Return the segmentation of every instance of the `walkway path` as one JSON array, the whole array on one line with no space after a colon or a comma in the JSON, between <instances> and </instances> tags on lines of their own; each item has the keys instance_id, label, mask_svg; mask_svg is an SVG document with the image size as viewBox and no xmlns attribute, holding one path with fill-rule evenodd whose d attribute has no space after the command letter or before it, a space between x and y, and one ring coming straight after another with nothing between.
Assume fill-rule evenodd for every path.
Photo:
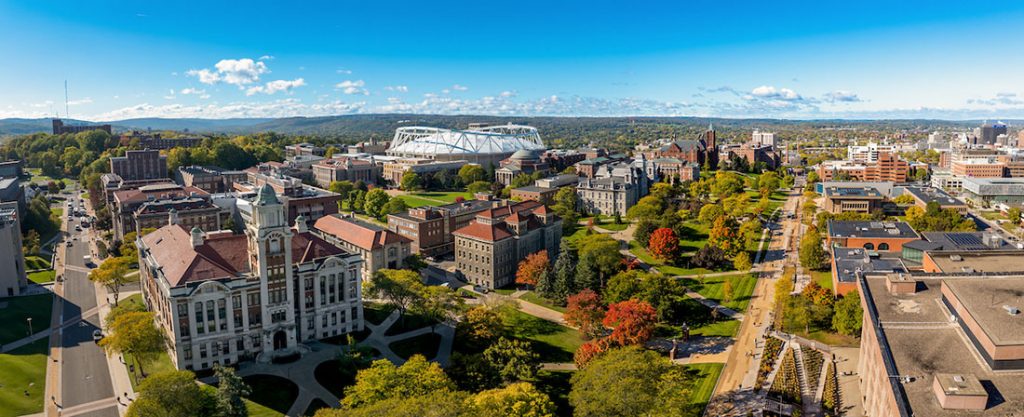
<instances>
[{"instance_id":1,"label":"walkway path","mask_svg":"<svg viewBox=\"0 0 1024 417\"><path fill-rule=\"evenodd\" d=\"M686 291L686 295L691 298L694 299L708 308L713 310L717 309L722 314L730 318L742 321L744 318L743 314L729 308L721 305L715 301L706 298L700 294L687 288ZM680 278L679 275L673 278Z\"/></svg>"}]
</instances>

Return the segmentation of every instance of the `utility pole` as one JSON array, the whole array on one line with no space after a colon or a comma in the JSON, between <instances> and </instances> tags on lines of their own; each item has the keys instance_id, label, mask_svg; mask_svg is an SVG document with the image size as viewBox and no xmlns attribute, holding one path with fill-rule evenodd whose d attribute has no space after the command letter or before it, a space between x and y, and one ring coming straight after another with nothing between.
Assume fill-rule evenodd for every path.
<instances>
[{"instance_id":1,"label":"utility pole","mask_svg":"<svg viewBox=\"0 0 1024 417\"><path fill-rule=\"evenodd\" d=\"M67 80L64 81L65 97L65 118L69 118L69 104L68 85Z\"/></svg>"}]
</instances>

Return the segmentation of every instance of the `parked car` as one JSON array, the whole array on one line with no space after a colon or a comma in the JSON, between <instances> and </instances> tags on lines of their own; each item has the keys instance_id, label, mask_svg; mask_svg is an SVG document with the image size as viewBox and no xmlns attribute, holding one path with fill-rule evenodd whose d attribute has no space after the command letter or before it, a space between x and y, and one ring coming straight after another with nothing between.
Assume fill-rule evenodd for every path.
<instances>
[{"instance_id":1,"label":"parked car","mask_svg":"<svg viewBox=\"0 0 1024 417\"><path fill-rule=\"evenodd\" d=\"M96 330L94 330L92 334L93 340L96 342L100 341L103 337L103 336L102 332L98 329Z\"/></svg>"}]
</instances>

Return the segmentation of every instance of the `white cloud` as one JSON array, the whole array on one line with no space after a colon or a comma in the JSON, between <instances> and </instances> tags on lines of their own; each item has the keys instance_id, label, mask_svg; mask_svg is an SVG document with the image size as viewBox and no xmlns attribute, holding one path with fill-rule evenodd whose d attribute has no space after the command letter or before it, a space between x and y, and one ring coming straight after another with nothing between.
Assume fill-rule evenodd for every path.
<instances>
[{"instance_id":1,"label":"white cloud","mask_svg":"<svg viewBox=\"0 0 1024 417\"><path fill-rule=\"evenodd\" d=\"M172 100L176 98L175 94L175 90L171 89L170 88L168 95L163 96L164 99L168 100Z\"/></svg>"},{"instance_id":2,"label":"white cloud","mask_svg":"<svg viewBox=\"0 0 1024 417\"><path fill-rule=\"evenodd\" d=\"M443 94L448 94L452 91L448 89L442 89L441 92Z\"/></svg>"},{"instance_id":3,"label":"white cloud","mask_svg":"<svg viewBox=\"0 0 1024 417\"><path fill-rule=\"evenodd\" d=\"M260 57L259 56L258 60L263 61L274 60L275 58L274 56L270 55L264 55Z\"/></svg>"},{"instance_id":4,"label":"white cloud","mask_svg":"<svg viewBox=\"0 0 1024 417\"><path fill-rule=\"evenodd\" d=\"M238 102L221 105L210 104L200 105L185 105L179 104L153 105L145 103L119 109L97 115L92 118L97 121L107 121L146 117L185 118L207 118L212 119L235 118L261 118L311 116L325 116L360 113L365 106L364 102L349 103L338 101L326 103L306 104L297 99L290 98L266 102Z\"/></svg>"},{"instance_id":5,"label":"white cloud","mask_svg":"<svg viewBox=\"0 0 1024 417\"><path fill-rule=\"evenodd\" d=\"M352 74L352 71L348 69L338 69L337 68L336 73L345 75L349 75Z\"/></svg>"},{"instance_id":6,"label":"white cloud","mask_svg":"<svg viewBox=\"0 0 1024 417\"><path fill-rule=\"evenodd\" d=\"M387 86L383 88L387 91L401 92L402 93L408 92L408 86L404 85L397 85L393 86Z\"/></svg>"},{"instance_id":7,"label":"white cloud","mask_svg":"<svg viewBox=\"0 0 1024 417\"><path fill-rule=\"evenodd\" d=\"M451 88L452 90L461 91L467 91L469 88L465 86L457 84L454 84Z\"/></svg>"},{"instance_id":8,"label":"white cloud","mask_svg":"<svg viewBox=\"0 0 1024 417\"><path fill-rule=\"evenodd\" d=\"M30 107L35 108L47 108L51 107L54 103L54 102L50 100L46 100L46 101L39 103L33 103L29 104Z\"/></svg>"},{"instance_id":9,"label":"white cloud","mask_svg":"<svg viewBox=\"0 0 1024 417\"><path fill-rule=\"evenodd\" d=\"M802 97L793 90L786 88L777 89L773 86L763 85L752 90L750 94L756 97L768 99L789 100L787 101L803 99Z\"/></svg>"},{"instance_id":10,"label":"white cloud","mask_svg":"<svg viewBox=\"0 0 1024 417\"><path fill-rule=\"evenodd\" d=\"M191 88L186 88L179 90L178 94L187 95L206 95L206 91L201 89Z\"/></svg>"},{"instance_id":11,"label":"white cloud","mask_svg":"<svg viewBox=\"0 0 1024 417\"><path fill-rule=\"evenodd\" d=\"M502 91L499 95L502 97L514 97L518 94L514 91L506 90L507 91Z\"/></svg>"},{"instance_id":12,"label":"white cloud","mask_svg":"<svg viewBox=\"0 0 1024 417\"><path fill-rule=\"evenodd\" d=\"M862 101L857 94L849 91L841 90L837 90L832 92L826 93L824 96L825 100L831 103L837 103L835 102L846 103L860 102Z\"/></svg>"},{"instance_id":13,"label":"white cloud","mask_svg":"<svg viewBox=\"0 0 1024 417\"><path fill-rule=\"evenodd\" d=\"M241 59L223 59L216 63L214 72L208 69L190 70L186 73L191 76L196 76L202 84L214 84L218 82L222 82L241 87L258 82L261 75L270 72L265 63L256 61L249 58Z\"/></svg>"},{"instance_id":14,"label":"white cloud","mask_svg":"<svg viewBox=\"0 0 1024 417\"><path fill-rule=\"evenodd\" d=\"M369 95L369 91L364 88L365 84L363 80L346 80L335 85L335 88L341 90L346 94L351 95Z\"/></svg>"},{"instance_id":15,"label":"white cloud","mask_svg":"<svg viewBox=\"0 0 1024 417\"><path fill-rule=\"evenodd\" d=\"M283 92L290 93L292 89L305 85L305 82L303 78L299 78L291 81L285 80L277 80L269 82L262 86L257 86L246 88L246 95L250 96L259 93L271 95L275 94L278 92Z\"/></svg>"}]
</instances>

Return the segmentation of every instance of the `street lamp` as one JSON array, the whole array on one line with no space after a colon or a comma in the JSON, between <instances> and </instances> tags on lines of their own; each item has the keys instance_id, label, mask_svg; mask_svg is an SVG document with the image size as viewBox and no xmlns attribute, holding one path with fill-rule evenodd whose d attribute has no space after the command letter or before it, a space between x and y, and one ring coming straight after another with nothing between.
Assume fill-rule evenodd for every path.
<instances>
[{"instance_id":1,"label":"street lamp","mask_svg":"<svg viewBox=\"0 0 1024 417\"><path fill-rule=\"evenodd\" d=\"M27 319L29 330L29 336L31 336L33 334L32 329L32 319L33 318L29 317Z\"/></svg>"}]
</instances>

